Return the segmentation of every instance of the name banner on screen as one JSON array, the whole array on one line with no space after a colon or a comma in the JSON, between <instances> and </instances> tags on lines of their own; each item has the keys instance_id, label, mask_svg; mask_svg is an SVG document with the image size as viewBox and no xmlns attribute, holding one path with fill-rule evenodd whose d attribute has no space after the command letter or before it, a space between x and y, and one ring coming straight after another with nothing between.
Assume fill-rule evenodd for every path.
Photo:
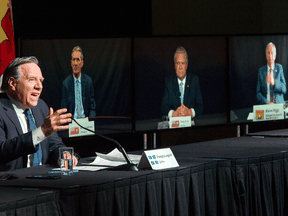
<instances>
[{"instance_id":1,"label":"name banner on screen","mask_svg":"<svg viewBox=\"0 0 288 216\"><path fill-rule=\"evenodd\" d=\"M69 125L69 137L85 136L90 135L92 135L95 134L82 128L77 124L76 124L74 120L72 120L72 121ZM78 119L76 120L80 125L89 129L93 131L95 131L94 127L94 123L92 120L91 122L87 119L89 118L81 118L83 119Z\"/></svg>"},{"instance_id":2,"label":"name banner on screen","mask_svg":"<svg viewBox=\"0 0 288 216\"><path fill-rule=\"evenodd\" d=\"M178 128L187 127L191 127L191 116L185 116L181 117L173 117L169 118L169 128Z\"/></svg>"},{"instance_id":3,"label":"name banner on screen","mask_svg":"<svg viewBox=\"0 0 288 216\"><path fill-rule=\"evenodd\" d=\"M282 104L271 104L267 105L257 105L253 106L253 112L254 118L253 116L253 121L260 121L277 120L284 119L284 108L283 110L284 105Z\"/></svg>"},{"instance_id":4,"label":"name banner on screen","mask_svg":"<svg viewBox=\"0 0 288 216\"><path fill-rule=\"evenodd\" d=\"M141 157L140 161L138 165L138 168L142 169L145 168L152 168L153 170L157 170L170 168L179 167L179 165L170 148L163 148L165 149L150 150L144 151L144 152Z\"/></svg>"}]
</instances>

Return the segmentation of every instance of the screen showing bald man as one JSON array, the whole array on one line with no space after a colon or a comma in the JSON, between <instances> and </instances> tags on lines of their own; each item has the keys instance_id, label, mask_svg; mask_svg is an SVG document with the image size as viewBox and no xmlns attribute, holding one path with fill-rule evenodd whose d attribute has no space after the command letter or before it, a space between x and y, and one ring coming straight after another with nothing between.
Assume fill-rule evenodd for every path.
<instances>
[{"instance_id":1,"label":"screen showing bald man","mask_svg":"<svg viewBox=\"0 0 288 216\"><path fill-rule=\"evenodd\" d=\"M265 54L266 52L266 56L267 64L259 69L258 74L257 87L256 91L257 93L256 97L259 104L275 104L284 103L284 94L286 94L287 88L282 65L278 63L275 63L276 55L276 46L271 42L267 44Z\"/></svg>"},{"instance_id":2,"label":"screen showing bald man","mask_svg":"<svg viewBox=\"0 0 288 216\"><path fill-rule=\"evenodd\" d=\"M178 47L175 53L174 57L175 73L165 79L165 88L161 106L162 114L171 117L189 116L194 117L203 113L203 106L202 95L200 89L199 79L197 75L192 73L187 73L188 63L188 55L184 47Z\"/></svg>"},{"instance_id":3,"label":"screen showing bald man","mask_svg":"<svg viewBox=\"0 0 288 216\"><path fill-rule=\"evenodd\" d=\"M184 120L191 121L191 126L200 126L227 123L227 77L228 73L227 62L227 42L226 37L161 37L141 38L135 39L134 53L135 65L135 131L141 131L169 129L169 124L173 121L167 121L174 117Z\"/></svg>"}]
</instances>

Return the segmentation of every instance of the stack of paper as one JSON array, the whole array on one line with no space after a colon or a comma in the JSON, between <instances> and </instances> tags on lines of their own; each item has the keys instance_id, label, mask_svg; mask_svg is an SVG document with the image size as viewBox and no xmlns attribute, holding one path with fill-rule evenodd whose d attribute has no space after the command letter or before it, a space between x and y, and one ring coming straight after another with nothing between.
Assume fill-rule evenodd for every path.
<instances>
[{"instance_id":1,"label":"stack of paper","mask_svg":"<svg viewBox=\"0 0 288 216\"><path fill-rule=\"evenodd\" d=\"M79 166L75 167L75 169L84 170L95 171L103 169L110 167L113 167L125 164L127 164L127 163L122 153L116 148L114 150L107 154L104 154L96 152L94 153L97 155L94 161L90 163L81 163L90 166ZM128 155L130 159L133 163L138 164L140 160L141 156L142 155L136 155L128 154Z\"/></svg>"}]
</instances>

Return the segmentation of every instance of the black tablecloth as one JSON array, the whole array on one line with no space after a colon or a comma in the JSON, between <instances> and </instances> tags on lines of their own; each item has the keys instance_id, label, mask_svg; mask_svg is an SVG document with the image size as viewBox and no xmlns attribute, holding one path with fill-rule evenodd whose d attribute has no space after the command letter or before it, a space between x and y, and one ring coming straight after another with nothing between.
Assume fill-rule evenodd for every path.
<instances>
[{"instance_id":1,"label":"black tablecloth","mask_svg":"<svg viewBox=\"0 0 288 216\"><path fill-rule=\"evenodd\" d=\"M38 188L42 190L48 190L59 191L58 204L63 215L139 215L143 216L150 215L233 215L253 215L257 216L266 215L288 215L288 195L287 191L288 185L288 140L284 138L265 138L241 137L170 147L181 167L159 171L145 170L136 172L130 171L114 171L104 170L95 172L81 171L70 176L64 176L60 179L52 180L44 180L26 179L27 174L36 173L45 173L52 168L44 166L14 171L20 178L12 180L0 181L0 186L4 187L33 188ZM51 206L51 211L57 211L57 206Z\"/></svg>"},{"instance_id":2,"label":"black tablecloth","mask_svg":"<svg viewBox=\"0 0 288 216\"><path fill-rule=\"evenodd\" d=\"M231 161L231 177L235 184L236 191L234 199L240 199L241 207L241 215L288 215L288 205L284 205L288 200L287 194L288 182L288 140L285 138L265 138L242 137L238 138L234 138L219 140L198 143L193 144L170 147L174 153L175 157L199 157L221 159L226 159ZM223 192L227 186L225 181L219 181L218 190Z\"/></svg>"},{"instance_id":3,"label":"black tablecloth","mask_svg":"<svg viewBox=\"0 0 288 216\"><path fill-rule=\"evenodd\" d=\"M47 188L59 191L59 204L63 215L103 215L107 216L112 215L171 215L217 215L217 212L222 212L226 211L217 201L217 193L218 176L225 179L229 188L233 188L230 179L230 162L221 160L189 158L178 158L179 168L158 171L148 170L135 172L129 171L112 171L104 170L96 172L82 171L73 174L73 176L64 176L60 179L50 180L26 179L26 176L31 173L38 174L45 173L52 168L45 166L19 170L12 172L18 175L19 179L0 181L1 186L33 188ZM226 200L227 205L232 202ZM223 173L221 176L216 173Z\"/></svg>"},{"instance_id":4,"label":"black tablecloth","mask_svg":"<svg viewBox=\"0 0 288 216\"><path fill-rule=\"evenodd\" d=\"M0 216L4 216L23 215L51 215L56 216L61 215L60 209L58 204L59 196L59 192L52 190L32 190L28 188L18 188L4 187L0 187Z\"/></svg>"}]
</instances>

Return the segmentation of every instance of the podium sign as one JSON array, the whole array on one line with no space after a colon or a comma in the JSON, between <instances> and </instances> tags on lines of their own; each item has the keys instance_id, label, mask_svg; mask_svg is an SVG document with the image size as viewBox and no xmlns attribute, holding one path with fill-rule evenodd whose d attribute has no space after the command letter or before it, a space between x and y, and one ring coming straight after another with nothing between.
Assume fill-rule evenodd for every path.
<instances>
[{"instance_id":1,"label":"podium sign","mask_svg":"<svg viewBox=\"0 0 288 216\"><path fill-rule=\"evenodd\" d=\"M92 135L95 134L82 128L77 124L76 124L74 120L72 120L72 121L69 125L69 137L85 136L90 135ZM81 118L83 119L78 119L76 120L80 125L89 129L93 131L95 131L94 128L94 123L92 120L91 122L87 119L89 118Z\"/></svg>"},{"instance_id":2,"label":"podium sign","mask_svg":"<svg viewBox=\"0 0 288 216\"><path fill-rule=\"evenodd\" d=\"M138 167L139 168L147 168L151 167L153 170L157 170L169 168L179 167L179 165L174 156L170 148L166 148L164 149L150 150L144 151L144 152L141 157Z\"/></svg>"},{"instance_id":3,"label":"podium sign","mask_svg":"<svg viewBox=\"0 0 288 216\"><path fill-rule=\"evenodd\" d=\"M181 117L173 117L169 118L169 128L178 128L187 127L191 127L191 116L185 116Z\"/></svg>"},{"instance_id":4,"label":"podium sign","mask_svg":"<svg viewBox=\"0 0 288 216\"><path fill-rule=\"evenodd\" d=\"M277 120L284 119L284 113L283 104L269 104L267 105L257 105L253 106L253 121L260 121Z\"/></svg>"}]
</instances>

